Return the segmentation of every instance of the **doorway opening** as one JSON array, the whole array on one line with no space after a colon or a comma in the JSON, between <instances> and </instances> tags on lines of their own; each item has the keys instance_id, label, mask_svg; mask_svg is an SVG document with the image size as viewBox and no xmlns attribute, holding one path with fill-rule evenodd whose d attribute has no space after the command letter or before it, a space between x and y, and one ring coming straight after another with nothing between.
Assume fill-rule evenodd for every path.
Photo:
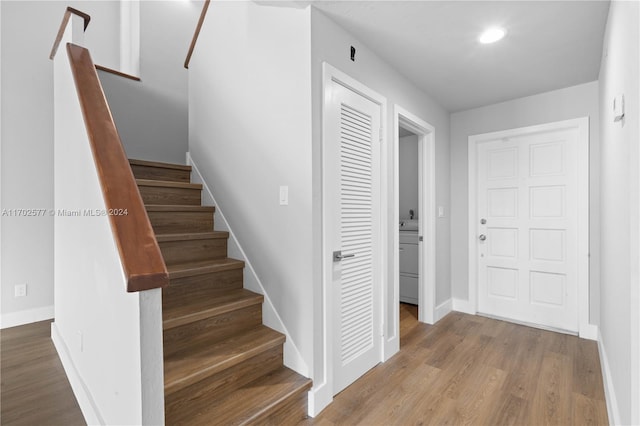
<instances>
[{"instance_id":1,"label":"doorway opening","mask_svg":"<svg viewBox=\"0 0 640 426\"><path fill-rule=\"evenodd\" d=\"M408 111L396 106L395 111L395 144L394 149L395 165L394 235L394 289L399 313L396 319L399 323L400 314L409 312L415 314L417 305L417 321L433 324L435 320L435 228L435 128Z\"/></svg>"},{"instance_id":2,"label":"doorway opening","mask_svg":"<svg viewBox=\"0 0 640 426\"><path fill-rule=\"evenodd\" d=\"M401 125L398 132L399 143L398 147L399 155L398 161L399 179L399 203L398 207L399 213L399 296L401 317L406 314L413 316L417 321L419 302L418 298L420 277L419 258L419 226L421 214L420 210L419 177L419 136ZM402 348L403 342L401 337L400 344Z\"/></svg>"}]
</instances>

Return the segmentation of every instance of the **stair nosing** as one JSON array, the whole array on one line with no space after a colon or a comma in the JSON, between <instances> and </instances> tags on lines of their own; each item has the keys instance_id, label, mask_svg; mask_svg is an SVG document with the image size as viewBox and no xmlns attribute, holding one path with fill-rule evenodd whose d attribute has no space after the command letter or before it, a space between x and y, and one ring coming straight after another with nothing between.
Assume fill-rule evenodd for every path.
<instances>
[{"instance_id":1,"label":"stair nosing","mask_svg":"<svg viewBox=\"0 0 640 426\"><path fill-rule=\"evenodd\" d=\"M160 187L175 188L191 190L202 190L203 186L202 184L186 182L174 181L161 180L147 179L136 179L137 186L154 187Z\"/></svg>"},{"instance_id":2,"label":"stair nosing","mask_svg":"<svg viewBox=\"0 0 640 426\"><path fill-rule=\"evenodd\" d=\"M170 280L175 279L206 274L214 272L221 272L234 269L243 269L245 265L245 261L229 258L219 259L206 261L200 266L186 267L190 264L178 264L169 266L170 270L169 275ZM222 260L227 261L223 263L216 263ZM188 268L179 269L181 265Z\"/></svg>"},{"instance_id":3,"label":"stair nosing","mask_svg":"<svg viewBox=\"0 0 640 426\"><path fill-rule=\"evenodd\" d=\"M227 302L218 306L173 318L167 320L163 320L163 330L169 330L177 327L220 315L247 307L262 304L264 300L264 296L244 289L240 290L244 290L242 299Z\"/></svg>"},{"instance_id":4,"label":"stair nosing","mask_svg":"<svg viewBox=\"0 0 640 426\"><path fill-rule=\"evenodd\" d=\"M274 401L271 401L271 403L252 413L252 415L243 419L243 423L252 422L262 420L263 416L268 415L270 411L274 410L277 406L286 401L293 396L308 390L312 387L312 380L306 377L306 381L298 386L292 389L284 395ZM283 366L284 369L289 367Z\"/></svg>"},{"instance_id":5,"label":"stair nosing","mask_svg":"<svg viewBox=\"0 0 640 426\"><path fill-rule=\"evenodd\" d=\"M192 166L169 163L159 162L144 160L133 159L129 159L129 164L131 165L151 167L170 169L180 170L187 171L192 171Z\"/></svg>"},{"instance_id":6,"label":"stair nosing","mask_svg":"<svg viewBox=\"0 0 640 426\"><path fill-rule=\"evenodd\" d=\"M269 328L263 325L257 327L265 333L274 333L274 336L267 341L259 345L254 345L248 350L234 355L200 369L190 374L179 376L181 377L170 382L165 381L164 386L165 395L171 394L187 387L199 381L239 364L244 361L284 343L286 338L283 334ZM231 339L226 339L216 344L219 346ZM250 334L247 332L243 333L243 335ZM165 377L167 376L165 370Z\"/></svg>"},{"instance_id":7,"label":"stair nosing","mask_svg":"<svg viewBox=\"0 0 640 426\"><path fill-rule=\"evenodd\" d=\"M269 398L263 399L264 404L259 404L257 408L249 412L235 412L231 417L225 419L225 424L234 425L260 424L257 422L264 421L272 413L283 407L290 399L307 391L312 387L312 380L283 365L278 369L266 374L242 386L221 398L212 401L214 412L219 409L223 408L228 401L237 398L236 392L245 390L255 385L266 380L268 376L278 378L283 374L299 376L286 388L284 393L269 396ZM205 411L204 416L212 414L212 411ZM189 420L183 418L182 421Z\"/></svg>"},{"instance_id":8,"label":"stair nosing","mask_svg":"<svg viewBox=\"0 0 640 426\"><path fill-rule=\"evenodd\" d=\"M215 206L189 205L178 205L156 204L145 204L146 211L159 212L169 212L173 211L190 212L209 212L213 213L215 210Z\"/></svg>"},{"instance_id":9,"label":"stair nosing","mask_svg":"<svg viewBox=\"0 0 640 426\"><path fill-rule=\"evenodd\" d=\"M214 239L229 239L229 231L207 231L205 232L192 232L176 233L156 234L156 239L159 243L162 242L185 241L197 240Z\"/></svg>"}]
</instances>

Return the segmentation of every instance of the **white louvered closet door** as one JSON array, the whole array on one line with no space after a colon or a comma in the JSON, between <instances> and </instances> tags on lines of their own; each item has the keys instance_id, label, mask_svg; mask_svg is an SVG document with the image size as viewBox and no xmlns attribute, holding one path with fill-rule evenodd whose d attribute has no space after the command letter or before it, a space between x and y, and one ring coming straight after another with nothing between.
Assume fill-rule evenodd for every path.
<instances>
[{"instance_id":1,"label":"white louvered closet door","mask_svg":"<svg viewBox=\"0 0 640 426\"><path fill-rule=\"evenodd\" d=\"M334 82L333 98L335 110L335 145L329 151L335 158L333 170L326 171L335 174L334 185L329 191L334 207L334 243L330 246L332 251L341 251L342 259L334 259L333 265L334 325L334 394L345 388L380 361L380 285L381 281L380 226L380 106L366 98Z\"/></svg>"}]
</instances>

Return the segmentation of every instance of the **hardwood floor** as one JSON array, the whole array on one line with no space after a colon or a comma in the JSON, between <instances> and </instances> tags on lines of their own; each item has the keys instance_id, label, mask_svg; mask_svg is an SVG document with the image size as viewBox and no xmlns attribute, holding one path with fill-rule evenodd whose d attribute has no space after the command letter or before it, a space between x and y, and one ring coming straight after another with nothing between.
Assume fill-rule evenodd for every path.
<instances>
[{"instance_id":1,"label":"hardwood floor","mask_svg":"<svg viewBox=\"0 0 640 426\"><path fill-rule=\"evenodd\" d=\"M416 306L401 304L401 351L384 364L380 364L338 395L330 406L314 419L308 419L302 424L327 425L544 425L603 425L608 424L597 346L595 342L496 320L453 312L433 326L418 323Z\"/></svg>"},{"instance_id":2,"label":"hardwood floor","mask_svg":"<svg viewBox=\"0 0 640 426\"><path fill-rule=\"evenodd\" d=\"M401 351L386 363L379 365L338 395L332 404L317 417L303 421L304 425L463 425L608 425L596 342L481 317L452 312L435 326L417 323L417 307L402 304L401 309ZM2 390L0 422L4 425L78 425L84 422L50 338L50 323L46 321L1 331Z\"/></svg>"},{"instance_id":3,"label":"hardwood floor","mask_svg":"<svg viewBox=\"0 0 640 426\"><path fill-rule=\"evenodd\" d=\"M0 408L0 425L84 425L85 422L50 337L51 333L51 321L44 321L36 323L0 330L0 369L1 385Z\"/></svg>"}]
</instances>

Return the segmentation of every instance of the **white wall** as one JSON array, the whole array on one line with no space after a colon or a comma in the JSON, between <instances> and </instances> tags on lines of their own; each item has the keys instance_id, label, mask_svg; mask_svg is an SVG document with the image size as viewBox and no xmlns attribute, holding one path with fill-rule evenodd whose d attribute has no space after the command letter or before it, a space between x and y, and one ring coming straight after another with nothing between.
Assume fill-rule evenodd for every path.
<instances>
[{"instance_id":1,"label":"white wall","mask_svg":"<svg viewBox=\"0 0 640 426\"><path fill-rule=\"evenodd\" d=\"M140 6L140 82L126 79L100 71L100 77L127 154L131 158L178 163L184 165L186 152L188 148L188 71L183 65L202 7L202 1L141 1Z\"/></svg>"},{"instance_id":2,"label":"white wall","mask_svg":"<svg viewBox=\"0 0 640 426\"><path fill-rule=\"evenodd\" d=\"M258 4L251 2L218 2L208 13L189 68L189 151L239 243L245 252L289 334L308 366L313 365L313 296L312 255L311 106L310 39L309 10ZM279 188L282 184L289 186L289 206L279 206Z\"/></svg>"},{"instance_id":3,"label":"white wall","mask_svg":"<svg viewBox=\"0 0 640 426\"><path fill-rule=\"evenodd\" d=\"M118 63L117 47L119 6L117 2L1 1L2 10L0 27L2 44L0 50L2 71L1 146L1 193L3 209L53 208L53 91L52 68L49 54L67 6L75 7L93 16L86 34L86 44L92 49L93 59L108 66ZM1 217L2 235L1 301L2 323L4 327L51 317L53 312L53 219L49 217L6 217ZM28 284L27 297L14 299L14 285L24 283Z\"/></svg>"},{"instance_id":4,"label":"white wall","mask_svg":"<svg viewBox=\"0 0 640 426\"><path fill-rule=\"evenodd\" d=\"M418 136L406 136L399 139L399 214L400 219L410 219L410 210L414 210L414 219L419 219L419 199L418 186L419 182L418 141Z\"/></svg>"},{"instance_id":5,"label":"white wall","mask_svg":"<svg viewBox=\"0 0 640 426\"><path fill-rule=\"evenodd\" d=\"M598 81L474 109L451 114L451 201L452 223L451 230L452 288L453 298L468 301L468 137L472 135L588 116L590 120L590 234L590 323L598 324L600 291L599 278L599 249L600 245L599 216L600 194L599 187L599 160L600 154L598 87Z\"/></svg>"},{"instance_id":6,"label":"white wall","mask_svg":"<svg viewBox=\"0 0 640 426\"><path fill-rule=\"evenodd\" d=\"M610 422L618 424L640 424L640 355L638 345L640 341L638 313L640 306L638 295L639 278L638 267L640 259L638 247L640 218L638 197L640 193L639 170L639 123L640 113L638 80L640 71L638 63L640 12L638 2L611 1L604 43L600 74L601 146L600 158L601 174L601 287L600 316L601 350L606 354L605 381L610 405ZM612 107L614 95L624 94L626 114L623 122L614 123Z\"/></svg>"}]
</instances>

